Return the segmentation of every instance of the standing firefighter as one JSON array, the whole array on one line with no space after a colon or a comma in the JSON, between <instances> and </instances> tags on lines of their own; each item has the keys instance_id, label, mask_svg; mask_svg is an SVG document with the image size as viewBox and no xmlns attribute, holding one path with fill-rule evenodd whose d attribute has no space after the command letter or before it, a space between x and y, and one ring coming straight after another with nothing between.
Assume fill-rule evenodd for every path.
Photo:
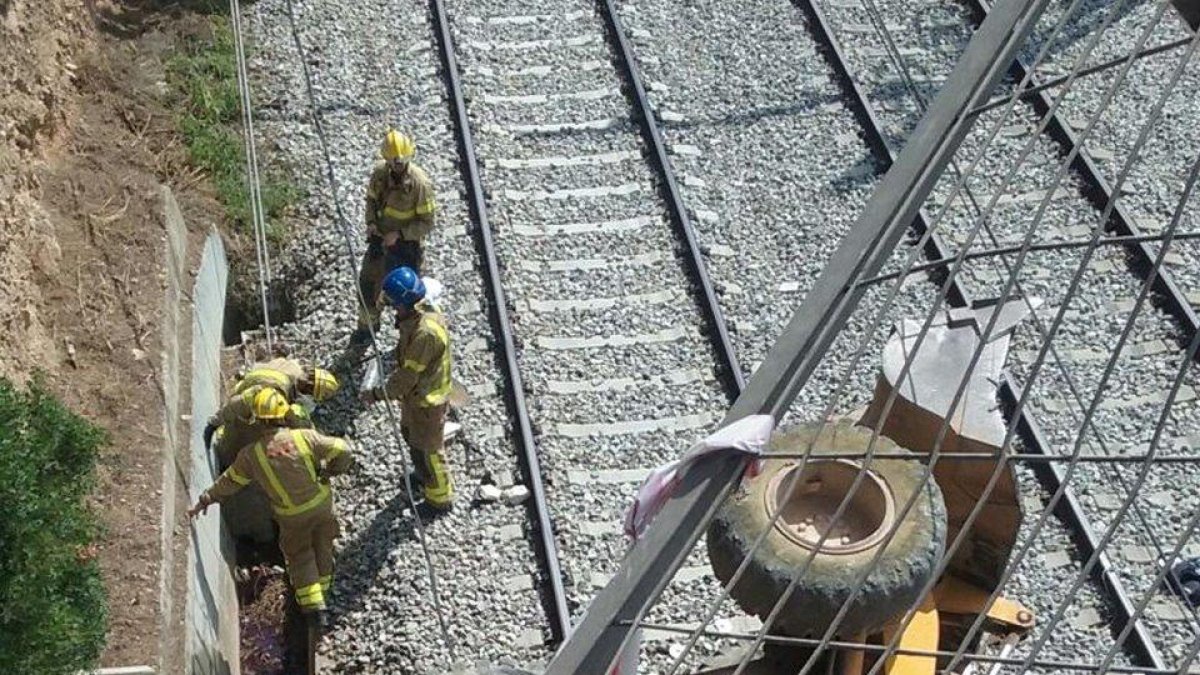
<instances>
[{"instance_id":1,"label":"standing firefighter","mask_svg":"<svg viewBox=\"0 0 1200 675\"><path fill-rule=\"evenodd\" d=\"M397 367L384 385L362 392L363 402L370 403L387 398L401 400L401 429L421 483L426 504L435 509L448 510L453 502L453 483L445 463L444 440L444 427L451 388L451 360L449 336L443 316L423 302L426 292L424 284L413 268L400 267L390 273L383 282L383 290L396 309L399 335L396 350Z\"/></svg>"},{"instance_id":2,"label":"standing firefighter","mask_svg":"<svg viewBox=\"0 0 1200 675\"><path fill-rule=\"evenodd\" d=\"M230 398L208 421L204 434L206 446L212 446L223 467L231 463L239 450L257 437L262 428L254 422L253 403L257 394L267 389L280 393L290 406L283 425L298 428L312 426L307 410L297 403L301 397L311 396L314 401L324 401L335 395L341 385L330 371L314 367L306 367L294 360L286 358L276 358L265 363L257 364L238 381Z\"/></svg>"},{"instance_id":3,"label":"standing firefighter","mask_svg":"<svg viewBox=\"0 0 1200 675\"><path fill-rule=\"evenodd\" d=\"M241 449L233 462L188 512L190 518L202 513L212 504L221 502L251 483L258 484L268 495L279 530L279 542L300 608L304 613L325 610L325 594L331 586L333 571L333 542L338 533L331 487L327 477L347 472L354 462L346 440L323 435L311 429L293 429L282 426L291 406L280 393L272 389L263 389L253 398L254 416L265 425L258 439Z\"/></svg>"},{"instance_id":4,"label":"standing firefighter","mask_svg":"<svg viewBox=\"0 0 1200 675\"><path fill-rule=\"evenodd\" d=\"M352 337L352 342L360 345L370 341L371 329L378 327L380 310L378 305L381 280L391 271L400 266L407 266L420 273L423 262L423 242L434 226L435 201L433 187L426 173L412 162L417 148L413 140L397 131L389 130L380 149L384 161L374 167L367 189L365 212L368 246L361 265L359 283L362 300L365 304L360 313L358 329Z\"/></svg>"}]
</instances>

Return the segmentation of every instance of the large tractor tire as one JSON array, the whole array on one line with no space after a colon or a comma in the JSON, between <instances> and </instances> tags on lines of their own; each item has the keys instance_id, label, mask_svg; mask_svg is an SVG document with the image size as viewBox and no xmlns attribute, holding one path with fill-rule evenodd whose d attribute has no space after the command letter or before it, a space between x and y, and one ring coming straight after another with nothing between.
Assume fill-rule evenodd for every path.
<instances>
[{"instance_id":1,"label":"large tractor tire","mask_svg":"<svg viewBox=\"0 0 1200 675\"><path fill-rule=\"evenodd\" d=\"M820 457L832 454L865 453L872 431L848 423L803 425L775 433L760 473L747 478L716 515L707 532L707 546L714 573L725 584L746 558L750 562L731 595L745 611L765 619L806 561L813 557L776 620L776 630L798 637L823 635L880 549L885 548L839 626L837 634L845 637L874 632L915 603L924 584L930 579L945 546L946 514L940 490L932 479L921 485L925 463L904 459L875 459L851 503L820 550L815 546L863 463L859 460ZM785 489L802 464L799 458L769 459L771 453L802 453L812 444L812 453L790 496ZM887 537L905 503L919 490L918 499L889 541ZM876 443L876 452L891 454L907 452L882 436ZM757 551L751 548L765 530L768 534ZM770 517L782 507L783 514L773 526Z\"/></svg>"}]
</instances>

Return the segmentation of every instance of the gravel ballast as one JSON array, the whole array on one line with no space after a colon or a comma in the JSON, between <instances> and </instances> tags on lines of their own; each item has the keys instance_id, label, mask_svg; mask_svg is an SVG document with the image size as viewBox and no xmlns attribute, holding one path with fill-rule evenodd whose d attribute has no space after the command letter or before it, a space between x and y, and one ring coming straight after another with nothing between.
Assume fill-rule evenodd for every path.
<instances>
[{"instance_id":1,"label":"gravel ballast","mask_svg":"<svg viewBox=\"0 0 1200 675\"><path fill-rule=\"evenodd\" d=\"M427 4L296 2L293 24L287 0L261 0L245 10L255 47L252 63L258 131L310 191L281 275L290 280L297 320L280 331L304 357L334 363L354 326L355 275L362 250L362 196L379 138L389 125L411 132L438 190L439 224L427 247L429 271L446 285L457 378L475 394L449 452L461 499L454 513L424 526L455 650L442 643L414 522L403 492L402 449L382 408L364 410L352 397L362 365L338 373L353 386L319 413L318 426L358 439L362 467L337 487L343 529L332 629L320 651L333 673L443 672L448 664L480 661L536 668L550 656L538 562L525 507L470 500L483 482L522 482L473 228L467 210L446 91ZM713 428L728 405L679 242L665 210L595 5L581 0L536 0L526 3L449 1L447 5L491 222L574 621L619 565L629 545L620 530L622 514L640 478ZM721 0L617 2L745 375L751 373L802 301L871 193L879 170L846 97L796 3ZM1034 388L1030 408L1058 452L1070 452L1081 416L1072 386L1087 405L1139 287L1120 248L1098 249ZM1179 357L1177 325L1147 304L1113 373L1085 452L1123 454L1146 444ZM815 419L838 390L837 414L868 402L882 345L894 321L924 316L939 291L923 273L906 278L893 305L876 318L889 286L872 287L788 413L791 420ZM1117 531L1109 558L1136 601L1155 569L1144 553L1166 546L1196 502L1192 464L1151 470L1133 513ZM922 96L932 99L971 34L968 12L955 2L876 1ZM820 3L894 148L921 116L860 4ZM1190 70L1168 114L1168 128L1148 147L1123 198L1141 222L1162 224L1196 147ZM1062 521L1051 517L1005 591L1047 620L1084 561ZM976 246L1018 244L1060 159L1057 146L1042 136ZM1071 660L1112 646L1105 595L1088 582L1050 635L1040 657ZM1104 119L1101 164L1111 180L1172 61L1168 54L1138 65L1137 84ZM720 587L707 569L702 540L647 620L685 626L697 621ZM1036 317L1048 328L1080 256L1074 250L1033 253L1026 262L1019 293L1043 300ZM1085 464L1071 483L1097 529L1105 528L1137 471ZM1079 238L1098 220L1078 178L1070 175L1053 194L1036 240ZM985 206L1036 122L1031 110L1020 105L968 185ZM1200 451L1194 367L1164 435L1164 452ZM1161 594L1148 621L1160 649L1175 657L1195 631L1172 596ZM679 655L684 636L647 632L639 672L660 672ZM1035 321L1026 320L1014 338L1008 366L1025 383L1041 342ZM968 264L962 281L977 299L998 295L1006 269L989 259ZM1200 291L1196 244L1177 244L1169 267L1187 293ZM1047 496L1031 470L1019 470L1025 539ZM975 212L958 202L940 226L951 248L964 243ZM1065 113L1077 119L1096 105L1107 77L1081 82ZM1134 3L1106 54L1116 54L1150 12L1150 3ZM985 113L957 156L965 167L1003 111ZM316 107L330 145L328 163L311 118L303 67L312 75ZM704 638L685 663L696 668L733 644ZM717 612L719 630L754 628L729 601ZM925 208L937 214L954 177L949 171ZM1089 21L1053 59L1059 65L1086 39ZM906 241L886 265L898 271L912 250ZM1162 30L1162 41L1179 37L1178 22ZM395 332L385 327L380 345L390 349ZM865 334L862 360L851 363Z\"/></svg>"}]
</instances>

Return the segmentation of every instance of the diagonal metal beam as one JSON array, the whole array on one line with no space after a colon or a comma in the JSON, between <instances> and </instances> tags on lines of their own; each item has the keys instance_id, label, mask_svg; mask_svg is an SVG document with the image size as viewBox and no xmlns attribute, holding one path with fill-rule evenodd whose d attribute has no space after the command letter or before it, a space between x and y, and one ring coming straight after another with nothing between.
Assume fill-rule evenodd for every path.
<instances>
[{"instance_id":1,"label":"diagonal metal beam","mask_svg":"<svg viewBox=\"0 0 1200 675\"><path fill-rule=\"evenodd\" d=\"M856 281L878 273L910 225L973 123L972 109L986 103L1049 0L1008 0L998 3L974 36L947 82L822 273L817 282L725 418L724 425L750 414L763 413L781 418L858 305L865 291ZM571 675L607 672L630 638L634 626L662 592L740 476L744 461L731 456L698 464L684 476L674 498L667 502L644 536L630 552L613 580L597 595L570 639L560 648L546 669L547 675Z\"/></svg>"}]
</instances>

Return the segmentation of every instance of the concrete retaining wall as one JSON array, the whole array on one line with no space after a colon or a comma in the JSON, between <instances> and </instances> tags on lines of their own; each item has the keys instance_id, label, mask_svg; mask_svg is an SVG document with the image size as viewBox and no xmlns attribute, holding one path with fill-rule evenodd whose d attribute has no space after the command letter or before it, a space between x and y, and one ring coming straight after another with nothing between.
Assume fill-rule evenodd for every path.
<instances>
[{"instance_id":1,"label":"concrete retaining wall","mask_svg":"<svg viewBox=\"0 0 1200 675\"><path fill-rule=\"evenodd\" d=\"M164 248L164 294L162 312L162 351L163 434L164 444L161 523L160 606L162 625L159 643L158 671L162 673L180 672L182 665L182 645L180 632L174 628L181 617L177 601L179 595L175 551L177 539L175 526L179 515L179 485L184 476L178 468L188 466L187 454L180 438L182 379L181 359L186 340L181 318L185 298L184 289L188 274L187 248L188 240L186 227L178 205L170 189L162 185L163 221L167 236Z\"/></svg>"},{"instance_id":2,"label":"concrete retaining wall","mask_svg":"<svg viewBox=\"0 0 1200 675\"><path fill-rule=\"evenodd\" d=\"M240 674L239 659L238 603L231 571L235 557L233 543L222 524L217 506L193 521L190 531L185 655L188 675L236 675ZM215 459L204 446L202 435L205 422L218 406L222 379L221 370L222 329L227 278L226 257L220 237L214 231L207 237L193 292L191 387L190 465L188 479L189 501L193 503L218 475Z\"/></svg>"}]
</instances>

